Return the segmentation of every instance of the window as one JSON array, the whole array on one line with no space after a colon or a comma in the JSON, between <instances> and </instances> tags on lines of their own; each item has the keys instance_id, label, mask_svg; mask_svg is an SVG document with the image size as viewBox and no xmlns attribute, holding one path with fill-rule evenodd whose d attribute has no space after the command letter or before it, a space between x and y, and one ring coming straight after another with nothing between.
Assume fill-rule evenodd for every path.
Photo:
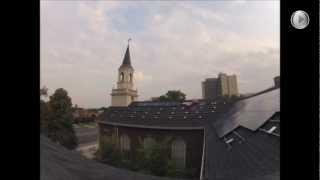
<instances>
[{"instance_id":1,"label":"window","mask_svg":"<svg viewBox=\"0 0 320 180\"><path fill-rule=\"evenodd\" d=\"M130 82L132 82L133 78L133 76L131 72L130 74Z\"/></svg>"},{"instance_id":2,"label":"window","mask_svg":"<svg viewBox=\"0 0 320 180\"><path fill-rule=\"evenodd\" d=\"M171 156L172 158L176 163L177 167L182 169L185 168L186 154L186 145L183 139L177 139L172 142L172 152Z\"/></svg>"},{"instance_id":3,"label":"window","mask_svg":"<svg viewBox=\"0 0 320 180\"><path fill-rule=\"evenodd\" d=\"M120 81L124 81L124 73L122 71L120 74Z\"/></svg>"},{"instance_id":4,"label":"window","mask_svg":"<svg viewBox=\"0 0 320 180\"><path fill-rule=\"evenodd\" d=\"M130 149L130 140L128 136L126 135L121 135L120 138L120 148L122 152L125 151L129 151Z\"/></svg>"}]
</instances>

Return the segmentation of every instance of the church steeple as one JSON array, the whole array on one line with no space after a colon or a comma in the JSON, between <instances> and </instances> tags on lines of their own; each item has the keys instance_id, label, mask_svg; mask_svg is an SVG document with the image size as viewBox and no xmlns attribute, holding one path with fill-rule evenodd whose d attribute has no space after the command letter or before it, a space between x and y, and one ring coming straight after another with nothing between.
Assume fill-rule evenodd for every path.
<instances>
[{"instance_id":1,"label":"church steeple","mask_svg":"<svg viewBox=\"0 0 320 180\"><path fill-rule=\"evenodd\" d=\"M131 60L129 47L129 43L131 39L130 37L128 40L128 43L124 58L123 57L122 65L119 67L128 66L132 67L131 64Z\"/></svg>"},{"instance_id":2,"label":"church steeple","mask_svg":"<svg viewBox=\"0 0 320 180\"><path fill-rule=\"evenodd\" d=\"M123 66L127 65L131 66L131 61L129 48L129 44L128 44L125 54L124 59L123 57L123 61L121 66Z\"/></svg>"},{"instance_id":3,"label":"church steeple","mask_svg":"<svg viewBox=\"0 0 320 180\"><path fill-rule=\"evenodd\" d=\"M111 102L111 106L128 106L131 102L136 100L138 96L137 90L134 90L134 70L131 64L131 60L129 46L129 41L132 39L129 39L126 51L121 65L118 70L118 77L117 88L112 90L111 96L112 96Z\"/></svg>"}]
</instances>

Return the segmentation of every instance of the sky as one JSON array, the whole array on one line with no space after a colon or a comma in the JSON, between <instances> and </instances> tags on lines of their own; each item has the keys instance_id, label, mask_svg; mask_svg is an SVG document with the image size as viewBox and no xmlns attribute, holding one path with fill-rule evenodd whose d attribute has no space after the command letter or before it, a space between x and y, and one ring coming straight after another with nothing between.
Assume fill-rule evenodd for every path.
<instances>
[{"instance_id":1,"label":"sky","mask_svg":"<svg viewBox=\"0 0 320 180\"><path fill-rule=\"evenodd\" d=\"M273 78L280 74L280 4L278 0L262 1L243 0L213 1L88 1L83 0L73 1L42 0L40 4L40 85L48 87L50 96L58 88L65 88L72 99L72 103L85 108L110 107L111 99L110 93L113 87L115 88L119 69L127 46L127 40L131 38L130 44L131 62L134 69L135 86L138 90L138 100L146 100L164 94L169 90L180 90L186 94L188 99L201 98L201 82L207 78L216 77L219 72L237 75L239 93L246 93L257 92L273 85Z\"/></svg>"}]
</instances>

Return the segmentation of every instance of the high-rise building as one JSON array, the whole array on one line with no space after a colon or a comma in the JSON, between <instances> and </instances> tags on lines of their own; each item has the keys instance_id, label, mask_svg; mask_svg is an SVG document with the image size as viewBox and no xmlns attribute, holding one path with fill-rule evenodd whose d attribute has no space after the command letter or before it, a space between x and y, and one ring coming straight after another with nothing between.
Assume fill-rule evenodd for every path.
<instances>
[{"instance_id":1,"label":"high-rise building","mask_svg":"<svg viewBox=\"0 0 320 180\"><path fill-rule=\"evenodd\" d=\"M219 73L218 78L207 78L206 80L202 82L202 95L203 99L214 99L218 97L225 96L229 97L234 96L239 96L237 81L237 79L236 75L230 75L230 76L224 73Z\"/></svg>"},{"instance_id":2,"label":"high-rise building","mask_svg":"<svg viewBox=\"0 0 320 180\"><path fill-rule=\"evenodd\" d=\"M206 80L202 82L202 93L203 99L216 99L214 98L218 97L218 78L207 78Z\"/></svg>"},{"instance_id":3,"label":"high-rise building","mask_svg":"<svg viewBox=\"0 0 320 180\"><path fill-rule=\"evenodd\" d=\"M116 89L112 89L111 98L111 106L127 106L132 102L136 100L138 96L138 91L133 89L134 85L134 70L131 64L130 54L129 49L129 43L122 63L118 70L118 78L117 87Z\"/></svg>"}]
</instances>

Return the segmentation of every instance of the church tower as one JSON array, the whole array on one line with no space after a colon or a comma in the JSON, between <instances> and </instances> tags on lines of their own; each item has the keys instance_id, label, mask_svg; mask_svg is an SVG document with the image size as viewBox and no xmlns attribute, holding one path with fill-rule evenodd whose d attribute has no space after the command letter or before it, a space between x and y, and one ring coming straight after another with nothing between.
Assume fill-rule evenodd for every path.
<instances>
[{"instance_id":1,"label":"church tower","mask_svg":"<svg viewBox=\"0 0 320 180\"><path fill-rule=\"evenodd\" d=\"M134 70L131 64L131 61L129 47L129 42L128 40L128 44L123 61L121 65L118 70L118 78L117 87L116 89L112 89L111 98L111 106L127 106L132 102L136 100L138 96L138 91L133 89L134 85Z\"/></svg>"}]
</instances>

